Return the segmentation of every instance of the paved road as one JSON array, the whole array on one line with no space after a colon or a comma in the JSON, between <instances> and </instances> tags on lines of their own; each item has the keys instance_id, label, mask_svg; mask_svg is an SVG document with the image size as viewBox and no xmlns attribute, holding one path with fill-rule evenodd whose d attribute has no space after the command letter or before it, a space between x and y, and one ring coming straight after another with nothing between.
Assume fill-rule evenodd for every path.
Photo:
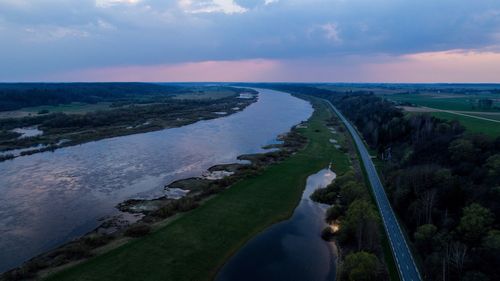
<instances>
[{"instance_id":1,"label":"paved road","mask_svg":"<svg viewBox=\"0 0 500 281\"><path fill-rule=\"evenodd\" d=\"M382 217L385 229L389 238L392 250L395 257L400 276L403 281L418 281L422 280L400 227L398 222L392 209L376 170L366 147L360 137L358 133L342 114L328 101L327 101L332 108L344 123L351 134L358 148L376 199L376 201Z\"/></svg>"}]
</instances>

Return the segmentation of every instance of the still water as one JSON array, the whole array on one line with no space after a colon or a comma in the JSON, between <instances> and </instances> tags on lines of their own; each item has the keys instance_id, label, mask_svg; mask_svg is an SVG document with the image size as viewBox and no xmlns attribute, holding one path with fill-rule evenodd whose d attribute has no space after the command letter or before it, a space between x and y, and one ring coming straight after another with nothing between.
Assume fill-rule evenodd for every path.
<instances>
[{"instance_id":1,"label":"still water","mask_svg":"<svg viewBox=\"0 0 500 281\"><path fill-rule=\"evenodd\" d=\"M242 111L226 117L203 121L182 127L147 133L107 139L18 158L0 163L0 272L15 266L32 257L88 232L100 224L99 218L119 213L113 206L129 198L151 198L163 195L163 186L175 180L199 175L212 165L235 162L238 155L263 151L262 146L276 142L277 135L288 131L291 126L309 118L313 111L309 103L285 93L268 90L259 90L259 100Z\"/></svg>"},{"instance_id":2,"label":"still water","mask_svg":"<svg viewBox=\"0 0 500 281\"><path fill-rule=\"evenodd\" d=\"M324 241L321 237L321 232L327 225L324 221L325 211L328 206L314 202L309 198L313 191L326 186L335 178L335 174L329 169L324 169L308 177L305 190L298 206L290 219L272 226L251 240L229 260L219 273L216 279L218 281L239 281L268 280L272 281L287 280L303 280L318 281L335 280L336 272L336 249L334 243Z\"/></svg>"}]
</instances>

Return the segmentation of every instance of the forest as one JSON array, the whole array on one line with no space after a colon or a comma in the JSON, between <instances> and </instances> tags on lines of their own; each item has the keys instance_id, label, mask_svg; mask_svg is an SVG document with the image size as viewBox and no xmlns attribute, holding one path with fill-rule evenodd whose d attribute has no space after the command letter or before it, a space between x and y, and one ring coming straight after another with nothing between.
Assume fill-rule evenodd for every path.
<instances>
[{"instance_id":1,"label":"forest","mask_svg":"<svg viewBox=\"0 0 500 281\"><path fill-rule=\"evenodd\" d=\"M241 89L220 86L204 87L194 85L170 84L136 83L0 83L0 111L4 111L15 110L23 108L44 105L54 105L67 104L76 102L93 104L101 102L110 102L115 106L136 103L146 103L159 102L169 100L175 95L192 93L210 90L215 91L228 90L236 92Z\"/></svg>"},{"instance_id":2,"label":"forest","mask_svg":"<svg viewBox=\"0 0 500 281\"><path fill-rule=\"evenodd\" d=\"M404 225L415 249L422 273L426 280L500 280L500 138L494 139L481 134L464 133L464 128L456 121L446 121L424 114L407 116L392 103L369 92L327 92L323 90L316 92L310 90L315 95L330 100L353 122L371 148L375 150L382 163L379 168L392 205Z\"/></svg>"}]
</instances>

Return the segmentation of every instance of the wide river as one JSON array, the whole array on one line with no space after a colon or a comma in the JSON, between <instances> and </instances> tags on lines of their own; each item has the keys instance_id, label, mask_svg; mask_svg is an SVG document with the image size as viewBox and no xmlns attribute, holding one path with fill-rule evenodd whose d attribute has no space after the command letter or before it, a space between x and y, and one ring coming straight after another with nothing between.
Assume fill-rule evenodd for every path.
<instances>
[{"instance_id":1,"label":"wide river","mask_svg":"<svg viewBox=\"0 0 500 281\"><path fill-rule=\"evenodd\" d=\"M199 175L212 165L235 162L238 155L263 151L262 146L276 142L277 135L288 131L294 125L309 118L314 110L309 103L285 93L259 89L259 100L240 112L229 116L199 122L182 127L141 134L112 138L18 158L0 163L0 272L19 265L28 259L86 233L97 227L103 217L118 214L115 205L129 198L150 198L162 196L164 184L180 179Z\"/></svg>"}]
</instances>

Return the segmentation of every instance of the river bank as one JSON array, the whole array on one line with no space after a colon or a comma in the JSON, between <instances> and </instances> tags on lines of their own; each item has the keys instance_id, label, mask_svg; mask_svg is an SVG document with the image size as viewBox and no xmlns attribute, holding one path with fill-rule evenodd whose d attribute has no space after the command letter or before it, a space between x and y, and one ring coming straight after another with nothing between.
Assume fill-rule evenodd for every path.
<instances>
[{"instance_id":1,"label":"river bank","mask_svg":"<svg viewBox=\"0 0 500 281\"><path fill-rule=\"evenodd\" d=\"M274 164L263 170L261 174L249 177L236 183L218 195L211 198L192 211L181 215L166 227L162 227L148 235L75 267L63 271L49 278L51 280L76 280L88 278L105 279L111 276L124 280L134 280L140 274L141 278L147 280L167 279L184 280L210 280L216 273L219 267L249 239L272 224L290 217L302 194L305 182L308 176L324 167L337 158L341 161L335 161L333 169L345 172L349 164L344 154L328 143L332 133L327 129L324 120L332 115L321 102L314 101L315 112L305 128L297 129L299 133L308 138L309 142L304 149L297 152L282 162ZM145 265L148 269L147 273L142 270ZM119 259L119 264L112 262Z\"/></svg>"},{"instance_id":2,"label":"river bank","mask_svg":"<svg viewBox=\"0 0 500 281\"><path fill-rule=\"evenodd\" d=\"M282 161L303 148L307 144L307 139L297 132L295 125L291 131L280 136L281 143L273 144L273 151L263 153L242 155L237 158L244 163L218 164L210 167L203 176L178 180L166 185L165 189L176 189L182 191L180 196L164 196L152 199L130 199L118 204L117 208L126 214L107 220L95 229L76 240L36 257L25 263L22 267L6 272L4 276L6 280L20 280L43 277L49 273L57 272L72 264L79 263L93 256L107 252L127 242L132 238L140 237L148 234L154 229L164 226L170 222L169 218L175 219L175 216L196 208L206 200L236 183L246 178L258 175L268 166Z\"/></svg>"},{"instance_id":3,"label":"river bank","mask_svg":"<svg viewBox=\"0 0 500 281\"><path fill-rule=\"evenodd\" d=\"M164 185L181 179L200 176L213 165L238 162L237 155L266 152L261 146L276 143L276 136L290 130L291 126L307 119L312 112L312 107L306 102L286 94L260 89L259 100L238 113L220 118L202 121L178 128L108 139L60 149L53 152L40 153L0 163L0 185L2 189L0 196L0 229L4 235L0 242L0 268L5 271L38 254L51 250L88 232L102 224L101 218L119 215L116 205L129 199L152 199L167 195Z\"/></svg>"}]
</instances>

